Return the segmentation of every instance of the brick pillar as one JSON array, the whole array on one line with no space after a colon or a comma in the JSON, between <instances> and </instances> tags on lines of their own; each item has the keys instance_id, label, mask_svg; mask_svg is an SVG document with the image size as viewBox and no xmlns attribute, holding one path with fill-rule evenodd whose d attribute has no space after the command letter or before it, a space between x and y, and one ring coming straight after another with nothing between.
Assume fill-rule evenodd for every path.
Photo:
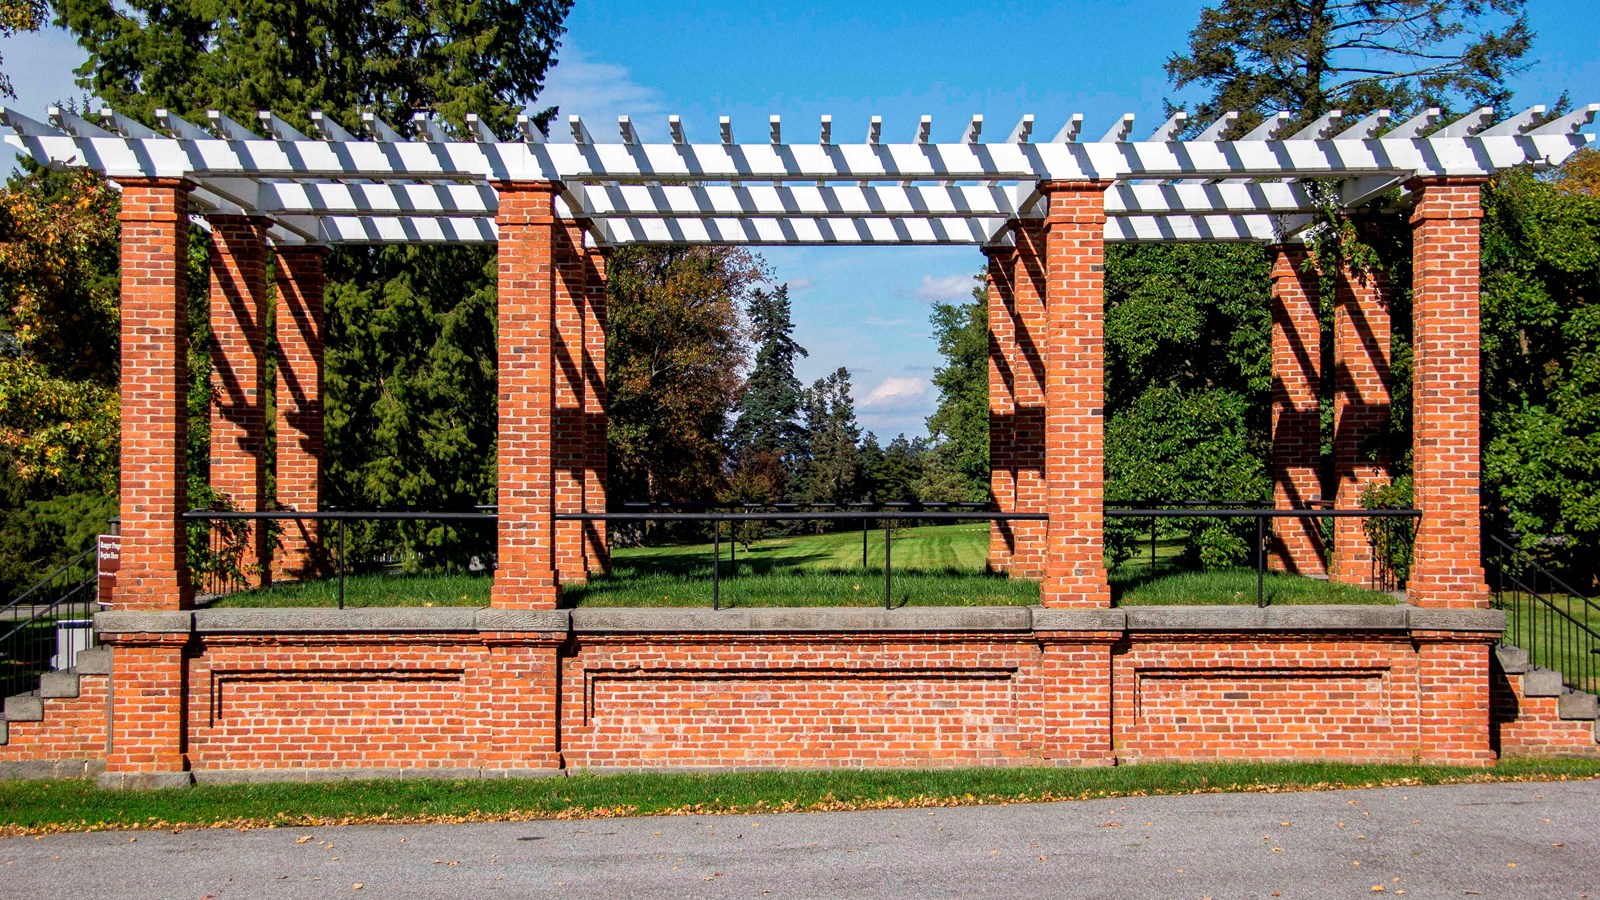
<instances>
[{"instance_id":1,"label":"brick pillar","mask_svg":"<svg viewBox=\"0 0 1600 900\"><path fill-rule=\"evenodd\" d=\"M557 186L554 182L497 182L499 201L497 218L499 259L497 329L498 432L497 453L498 555L491 597L492 606L504 608L556 608L558 592L554 553L552 434L555 242L553 204Z\"/></svg>"},{"instance_id":2,"label":"brick pillar","mask_svg":"<svg viewBox=\"0 0 1600 900\"><path fill-rule=\"evenodd\" d=\"M554 504L557 513L574 514L584 511L585 470L588 462L588 436L585 419L585 323L589 292L587 259L583 244L583 229L571 220L559 222L554 228L554 329L553 440ZM581 521L556 521L555 526L555 564L559 583L581 583L587 580L584 552L584 527Z\"/></svg>"},{"instance_id":3,"label":"brick pillar","mask_svg":"<svg viewBox=\"0 0 1600 900\"><path fill-rule=\"evenodd\" d=\"M1275 510L1304 510L1322 499L1320 468L1320 422L1321 332L1316 303L1317 275L1304 271L1310 254L1304 245L1279 245L1274 248L1274 266L1272 272L1272 357L1273 391L1271 416ZM1269 565L1274 569L1306 575L1320 575L1326 572L1315 519L1276 519Z\"/></svg>"},{"instance_id":4,"label":"brick pillar","mask_svg":"<svg viewBox=\"0 0 1600 900\"><path fill-rule=\"evenodd\" d=\"M1390 416L1391 321L1385 298L1385 285L1379 273L1358 273L1346 265L1337 277L1334 337L1335 356L1333 449L1336 483L1335 507L1339 509L1360 509L1363 492L1371 485L1389 480L1389 461L1378 442ZM1372 549L1361 518L1336 518L1331 580L1370 587L1373 581Z\"/></svg>"},{"instance_id":5,"label":"brick pillar","mask_svg":"<svg viewBox=\"0 0 1600 900\"><path fill-rule=\"evenodd\" d=\"M212 396L210 422L210 485L242 511L262 511L266 497L266 421L265 402L267 294L266 275L268 221L254 216L211 216L210 264L211 373ZM245 536L240 568L246 587L270 581L268 531L257 523L240 523Z\"/></svg>"},{"instance_id":6,"label":"brick pillar","mask_svg":"<svg viewBox=\"0 0 1600 900\"><path fill-rule=\"evenodd\" d=\"M1047 501L1045 470L1045 352L1048 321L1044 299L1047 292L1045 223L1028 219L1014 224L1015 249L993 251L989 272L991 483L997 511L1045 513ZM997 523L991 527L990 568L1007 570L1014 577L1039 579L1044 577L1048 524L1040 520Z\"/></svg>"},{"instance_id":7,"label":"brick pillar","mask_svg":"<svg viewBox=\"0 0 1600 900\"><path fill-rule=\"evenodd\" d=\"M1016 250L1007 246L984 249L987 260L988 386L989 453L991 494L994 511L1002 513L1016 512L1014 445L1012 430L1016 414L1013 367L1017 356L1013 285L1017 258ZM1010 570L1015 544L1015 522L996 521L991 523L987 567L990 571L1005 572Z\"/></svg>"},{"instance_id":8,"label":"brick pillar","mask_svg":"<svg viewBox=\"0 0 1600 900\"><path fill-rule=\"evenodd\" d=\"M1044 683L1043 706L1045 742L1041 752L1046 760L1056 765L1093 766L1111 766L1117 763L1112 739L1113 721L1113 644L1123 636L1121 632L1061 632L1039 631L1034 634L1041 646L1041 676Z\"/></svg>"},{"instance_id":9,"label":"brick pillar","mask_svg":"<svg viewBox=\"0 0 1600 900\"><path fill-rule=\"evenodd\" d=\"M184 654L189 635L185 632L102 635L112 649L112 679L110 721L110 749L101 783L105 787L144 788L188 786L192 779L187 771L184 718L186 681Z\"/></svg>"},{"instance_id":10,"label":"brick pillar","mask_svg":"<svg viewBox=\"0 0 1600 900\"><path fill-rule=\"evenodd\" d=\"M276 310L274 320L277 347L275 401L275 481L277 502L285 507L302 513L320 510L323 483L324 417L322 398L324 371L324 248L312 246L285 246L276 249ZM319 576L326 568L317 523L284 520L274 561L274 576L300 580Z\"/></svg>"},{"instance_id":11,"label":"brick pillar","mask_svg":"<svg viewBox=\"0 0 1600 900\"><path fill-rule=\"evenodd\" d=\"M1418 200L1412 216L1414 243L1413 348L1413 445L1414 505L1421 511L1408 590L1410 602L1420 606L1481 607L1489 605L1481 558L1480 482L1480 360L1479 317L1480 189L1483 178L1424 178L1409 183Z\"/></svg>"},{"instance_id":12,"label":"brick pillar","mask_svg":"<svg viewBox=\"0 0 1600 900\"><path fill-rule=\"evenodd\" d=\"M1045 357L1046 422L1045 442L1049 521L1045 579L1040 593L1043 606L1108 607L1111 601L1103 553L1103 325L1104 193L1109 181L1043 182L1039 186L1048 201L1046 255L1048 334Z\"/></svg>"},{"instance_id":13,"label":"brick pillar","mask_svg":"<svg viewBox=\"0 0 1600 900\"><path fill-rule=\"evenodd\" d=\"M1417 647L1420 731L1420 758L1424 762L1452 765L1492 765L1497 758L1490 741L1490 651L1495 637L1472 633L1414 631L1411 636Z\"/></svg>"},{"instance_id":14,"label":"brick pillar","mask_svg":"<svg viewBox=\"0 0 1600 900\"><path fill-rule=\"evenodd\" d=\"M187 567L185 527L178 517L188 507L187 474L188 317L187 312L187 193L193 186L178 179L127 179L121 181L121 315L120 568L114 599L118 609L184 609L192 606L192 589Z\"/></svg>"},{"instance_id":15,"label":"brick pillar","mask_svg":"<svg viewBox=\"0 0 1600 900\"><path fill-rule=\"evenodd\" d=\"M587 250L588 295L584 318L585 366L584 415L587 434L583 492L585 512L604 513L607 507L608 447L607 425L606 342L608 319L606 270L607 253L599 250ZM607 525L603 522L588 522L584 529L584 553L586 570L593 575L610 573L611 563Z\"/></svg>"}]
</instances>

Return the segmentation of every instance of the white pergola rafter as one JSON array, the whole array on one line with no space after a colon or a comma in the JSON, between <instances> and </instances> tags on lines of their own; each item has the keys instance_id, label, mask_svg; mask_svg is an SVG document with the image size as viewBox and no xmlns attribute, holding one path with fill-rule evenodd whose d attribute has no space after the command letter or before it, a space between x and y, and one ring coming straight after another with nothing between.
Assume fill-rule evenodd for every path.
<instances>
[{"instance_id":1,"label":"white pergola rafter","mask_svg":"<svg viewBox=\"0 0 1600 900\"><path fill-rule=\"evenodd\" d=\"M557 213L587 222L591 241L604 246L632 242L783 244L996 244L1009 242L1011 221L1041 216L1040 181L1109 180L1105 203L1107 241L1282 241L1309 226L1316 208L1304 180L1336 180L1341 203L1354 207L1419 176L1484 176L1518 164L1556 165L1596 139L1582 131L1600 111L1596 103L1551 121L1536 106L1496 123L1492 110L1481 109L1447 123L1435 109L1393 126L1386 110L1351 121L1335 111L1288 135L1289 114L1279 114L1230 141L1237 116L1230 113L1189 140L1177 140L1187 120L1175 114L1143 141L1132 141L1134 116L1124 115L1099 141L1080 141L1082 117L1073 115L1050 142L1032 143L1035 119L1026 115L1002 139L984 142L983 116L970 117L957 142L934 142L930 116L919 120L908 144L882 143L882 120L874 116L863 143L835 143L831 116L816 129L784 128L776 115L740 144L728 119L718 122L713 143L691 143L681 119L669 118L670 143L648 143L627 116L610 133L571 115L565 124L571 142L552 143L525 117L516 140L505 140L474 115L458 136L432 116L419 114L406 126L412 138L370 114L362 116L367 139L358 139L322 113L312 113L309 136L266 111L248 126L213 111L201 126L161 110L155 117L164 134L107 109L93 120L57 109L46 124L0 107L7 141L50 167L90 167L113 178L183 177L197 185L191 196L196 212L259 215L273 220L273 240L286 243L493 243L498 181L556 181L562 184Z\"/></svg>"}]
</instances>

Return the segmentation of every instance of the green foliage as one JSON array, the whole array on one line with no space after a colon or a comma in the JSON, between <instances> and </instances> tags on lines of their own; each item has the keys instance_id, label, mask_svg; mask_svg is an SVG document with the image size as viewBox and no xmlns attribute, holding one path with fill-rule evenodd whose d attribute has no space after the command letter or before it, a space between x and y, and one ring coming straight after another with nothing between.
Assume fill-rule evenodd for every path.
<instances>
[{"instance_id":1,"label":"green foliage","mask_svg":"<svg viewBox=\"0 0 1600 900\"><path fill-rule=\"evenodd\" d=\"M855 416L848 369L842 367L816 381L805 393L803 403L807 441L807 456L797 473L794 499L813 505L837 506L857 501L861 496L865 474L859 446L861 432Z\"/></svg>"},{"instance_id":2,"label":"green foliage","mask_svg":"<svg viewBox=\"0 0 1600 900\"><path fill-rule=\"evenodd\" d=\"M988 298L986 286L973 289L973 299L965 303L936 303L930 318L944 365L936 369L932 380L939 393L939 405L927 421L938 484L929 484L931 491L946 500L981 501L988 499L990 471L989 445Z\"/></svg>"},{"instance_id":3,"label":"green foliage","mask_svg":"<svg viewBox=\"0 0 1600 900\"><path fill-rule=\"evenodd\" d=\"M737 460L752 454L774 454L792 466L804 442L800 424L802 385L794 373L795 358L808 356L807 351L792 339L793 327L787 284L770 291L759 288L751 290L748 310L752 338L757 348L753 365L738 404L738 415L731 434L732 451Z\"/></svg>"},{"instance_id":4,"label":"green foliage","mask_svg":"<svg viewBox=\"0 0 1600 900\"><path fill-rule=\"evenodd\" d=\"M477 113L490 125L509 133L524 105L535 99L554 60L571 0L447 0L426 4L379 0L352 3L323 0L153 1L61 0L55 4L59 23L73 32L90 57L80 70L81 84L119 111L150 123L155 109L164 107L194 122L204 121L207 109L217 109L249 126L258 110L270 109L301 129L309 127L308 111L320 110L355 131L362 111L374 111L396 124L408 122L413 112L433 110L447 123L462 128L467 113Z\"/></svg>"},{"instance_id":5,"label":"green foliage","mask_svg":"<svg viewBox=\"0 0 1600 900\"><path fill-rule=\"evenodd\" d=\"M617 250L608 265L607 385L609 393L610 493L616 500L684 503L716 496L723 482L724 442L747 351L746 330L741 313L757 286L769 280L764 262L747 251L731 248L632 246Z\"/></svg>"},{"instance_id":6,"label":"green foliage","mask_svg":"<svg viewBox=\"0 0 1600 900\"><path fill-rule=\"evenodd\" d=\"M36 31L44 24L48 10L48 4L40 0L0 0L0 38L6 38L18 33ZM0 69L0 97L16 97L15 92L8 76Z\"/></svg>"},{"instance_id":7,"label":"green foliage","mask_svg":"<svg viewBox=\"0 0 1600 900\"><path fill-rule=\"evenodd\" d=\"M412 248L343 253L330 260L325 374L328 402L325 415L330 505L345 509L467 510L493 500L495 480L495 256L485 248ZM363 523L350 526L355 558L403 556L406 566L426 568L488 550L482 529L449 527L436 523Z\"/></svg>"},{"instance_id":8,"label":"green foliage","mask_svg":"<svg viewBox=\"0 0 1600 900\"><path fill-rule=\"evenodd\" d=\"M1495 386L1483 394L1487 434L1483 465L1494 523L1520 534L1526 549L1571 571L1591 586L1600 575L1600 561L1593 549L1600 545L1600 198L1566 190L1519 171L1503 174L1485 196L1482 303L1484 384Z\"/></svg>"},{"instance_id":9,"label":"green foliage","mask_svg":"<svg viewBox=\"0 0 1600 900\"><path fill-rule=\"evenodd\" d=\"M1270 495L1270 481L1258 443L1247 423L1253 401L1248 396L1223 387L1190 392L1175 386L1157 384L1146 390L1133 404L1112 418L1106 429L1107 502L1168 502L1190 500L1263 500ZM1169 520L1163 531L1187 536L1189 558L1209 568L1245 562L1253 544L1253 524L1247 520L1212 520L1183 518ZM1114 564L1134 555L1149 524L1108 518L1106 529L1106 544Z\"/></svg>"},{"instance_id":10,"label":"green foliage","mask_svg":"<svg viewBox=\"0 0 1600 900\"><path fill-rule=\"evenodd\" d=\"M1277 110L1289 110L1306 122L1335 107L1352 116L1387 107L1405 115L1427 107L1504 106L1511 97L1504 78L1527 68L1521 61L1534 39L1524 14L1525 0L1365 0L1357 3L1296 0L1224 0L1203 10L1198 24L1191 32L1188 54L1174 53L1165 65L1169 79L1180 89L1193 84L1209 88L1209 95L1198 107L1193 124L1208 125L1229 109L1243 112L1241 125L1250 126Z\"/></svg>"}]
</instances>

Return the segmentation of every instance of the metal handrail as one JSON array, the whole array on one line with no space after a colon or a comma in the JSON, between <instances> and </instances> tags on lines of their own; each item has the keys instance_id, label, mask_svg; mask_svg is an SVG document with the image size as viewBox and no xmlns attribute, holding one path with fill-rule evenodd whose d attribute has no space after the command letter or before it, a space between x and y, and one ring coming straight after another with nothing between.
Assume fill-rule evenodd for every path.
<instances>
[{"instance_id":1,"label":"metal handrail","mask_svg":"<svg viewBox=\"0 0 1600 900\"><path fill-rule=\"evenodd\" d=\"M54 583L60 576L70 570L83 564L85 560L96 555L97 549L92 547L81 552L69 561L58 568L27 590L0 608L0 614L21 605L24 601L50 584Z\"/></svg>"},{"instance_id":2,"label":"metal handrail","mask_svg":"<svg viewBox=\"0 0 1600 900\"><path fill-rule=\"evenodd\" d=\"M1493 557L1497 578L1493 586L1495 605L1509 613L1506 642L1526 650L1532 664L1560 672L1564 686L1592 693L1600 687L1600 633L1588 621L1600 621L1600 603L1573 588L1541 565L1522 549L1496 535L1489 535L1490 544L1500 552ZM1587 621L1581 620L1523 577L1523 571L1541 576L1565 595L1581 602ZM1508 586L1514 592L1527 594L1534 603L1525 616L1522 609L1507 609L1505 598ZM1508 556L1521 571L1515 571L1504 562ZM1537 621L1541 612L1546 616L1543 624ZM1524 635L1524 617L1528 621ZM1572 651L1564 655L1559 650Z\"/></svg>"}]
</instances>

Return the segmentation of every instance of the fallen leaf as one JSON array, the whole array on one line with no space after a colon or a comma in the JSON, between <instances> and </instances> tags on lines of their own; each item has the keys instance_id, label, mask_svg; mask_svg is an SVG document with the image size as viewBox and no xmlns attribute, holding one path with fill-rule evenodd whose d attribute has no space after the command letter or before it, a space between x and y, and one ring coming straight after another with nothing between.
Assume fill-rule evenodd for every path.
<instances>
[{"instance_id":1,"label":"fallen leaf","mask_svg":"<svg viewBox=\"0 0 1600 900\"><path fill-rule=\"evenodd\" d=\"M1271 848L1272 852L1282 852L1283 848L1279 847L1275 847Z\"/></svg>"},{"instance_id":2,"label":"fallen leaf","mask_svg":"<svg viewBox=\"0 0 1600 900\"><path fill-rule=\"evenodd\" d=\"M351 888L355 891L359 891L364 889L364 884L360 882L354 882Z\"/></svg>"},{"instance_id":3,"label":"fallen leaf","mask_svg":"<svg viewBox=\"0 0 1600 900\"><path fill-rule=\"evenodd\" d=\"M1555 842L1550 845L1558 848L1564 846L1564 842Z\"/></svg>"},{"instance_id":4,"label":"fallen leaf","mask_svg":"<svg viewBox=\"0 0 1600 900\"><path fill-rule=\"evenodd\" d=\"M304 844L314 839L314 837L310 835L307 835L296 840L295 844Z\"/></svg>"},{"instance_id":5,"label":"fallen leaf","mask_svg":"<svg viewBox=\"0 0 1600 900\"><path fill-rule=\"evenodd\" d=\"M1507 868L1514 868L1518 867L1518 864L1514 862L1507 863Z\"/></svg>"},{"instance_id":6,"label":"fallen leaf","mask_svg":"<svg viewBox=\"0 0 1600 900\"><path fill-rule=\"evenodd\" d=\"M1370 891L1376 893L1385 892L1386 890L1385 886L1381 884L1374 884L1370 889Z\"/></svg>"},{"instance_id":7,"label":"fallen leaf","mask_svg":"<svg viewBox=\"0 0 1600 900\"><path fill-rule=\"evenodd\" d=\"M1110 821L1103 823L1098 827L1106 828L1110 828L1123 827L1121 822Z\"/></svg>"}]
</instances>

